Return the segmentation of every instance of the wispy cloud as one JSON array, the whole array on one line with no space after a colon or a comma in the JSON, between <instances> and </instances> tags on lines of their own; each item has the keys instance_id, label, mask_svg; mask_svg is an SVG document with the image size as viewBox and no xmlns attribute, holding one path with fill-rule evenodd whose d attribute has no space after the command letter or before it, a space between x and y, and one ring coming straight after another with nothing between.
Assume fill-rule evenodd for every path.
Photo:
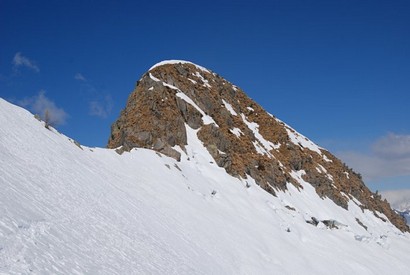
<instances>
[{"instance_id":1,"label":"wispy cloud","mask_svg":"<svg viewBox=\"0 0 410 275\"><path fill-rule=\"evenodd\" d=\"M403 159L410 158L410 135L397 135L393 133L389 133L389 134L379 139L373 144L372 148L375 154L381 157L391 159L389 158L396 159Z\"/></svg>"},{"instance_id":2,"label":"wispy cloud","mask_svg":"<svg viewBox=\"0 0 410 275\"><path fill-rule=\"evenodd\" d=\"M358 170L367 181L380 180L389 177L405 176L410 175L410 135L399 135L391 133L376 140L370 147L370 151L365 153L348 151L336 153L338 156L356 170Z\"/></svg>"},{"instance_id":3,"label":"wispy cloud","mask_svg":"<svg viewBox=\"0 0 410 275\"><path fill-rule=\"evenodd\" d=\"M81 86L84 90L86 92L87 96L93 98L89 102L89 115L105 119L111 114L113 106L113 102L112 97L108 94L100 93L89 79L85 78L83 74L79 73L74 74L74 79L81 82Z\"/></svg>"},{"instance_id":4,"label":"wispy cloud","mask_svg":"<svg viewBox=\"0 0 410 275\"><path fill-rule=\"evenodd\" d=\"M65 124L68 114L61 108L57 107L53 101L46 97L44 90L41 90L38 94L32 97L27 97L21 100L17 101L17 104L29 109L33 112L39 115L44 120L47 112L48 114L49 124L54 126L59 125Z\"/></svg>"},{"instance_id":5,"label":"wispy cloud","mask_svg":"<svg viewBox=\"0 0 410 275\"><path fill-rule=\"evenodd\" d=\"M36 72L38 72L40 71L39 67L35 64L35 62L26 57L21 54L21 52L17 52L14 57L12 61L13 66L13 70L16 72L18 72L21 67L25 67L30 69Z\"/></svg>"},{"instance_id":6,"label":"wispy cloud","mask_svg":"<svg viewBox=\"0 0 410 275\"><path fill-rule=\"evenodd\" d=\"M74 77L74 79L85 82L88 80L80 73L76 73Z\"/></svg>"},{"instance_id":7,"label":"wispy cloud","mask_svg":"<svg viewBox=\"0 0 410 275\"><path fill-rule=\"evenodd\" d=\"M106 95L103 99L99 100L94 100L90 102L89 107L89 111L90 115L95 116L102 118L107 118L111 113L113 106L113 101L110 95Z\"/></svg>"}]
</instances>

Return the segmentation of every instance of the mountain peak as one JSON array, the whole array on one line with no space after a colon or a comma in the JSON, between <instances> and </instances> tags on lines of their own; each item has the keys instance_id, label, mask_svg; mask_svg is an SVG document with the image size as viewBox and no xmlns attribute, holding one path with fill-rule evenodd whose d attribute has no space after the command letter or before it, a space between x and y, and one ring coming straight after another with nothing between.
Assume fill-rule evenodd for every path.
<instances>
[{"instance_id":1,"label":"mountain peak","mask_svg":"<svg viewBox=\"0 0 410 275\"><path fill-rule=\"evenodd\" d=\"M216 164L226 170L231 176L255 182L268 192L275 196L278 190L284 191L291 185L302 190L304 181L313 186L319 196L328 198L341 207L347 209L350 202L357 204L363 209L368 209L383 221L389 220L402 231L410 231L405 221L390 208L389 204L367 188L359 175L326 150L320 147L282 121L267 112L257 103L251 99L240 89L214 72L188 61L170 60L159 62L143 75L130 95L125 108L118 119L112 126L108 147L127 151L137 147L152 149L178 160L189 157L186 153L187 133L190 129L195 130L197 136L207 149Z\"/></svg>"}]
</instances>

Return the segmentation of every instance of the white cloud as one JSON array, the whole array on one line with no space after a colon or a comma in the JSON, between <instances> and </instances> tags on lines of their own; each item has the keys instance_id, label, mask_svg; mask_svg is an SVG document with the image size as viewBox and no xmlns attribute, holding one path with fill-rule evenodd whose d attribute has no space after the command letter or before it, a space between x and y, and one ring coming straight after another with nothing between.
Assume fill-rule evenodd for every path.
<instances>
[{"instance_id":1,"label":"white cloud","mask_svg":"<svg viewBox=\"0 0 410 275\"><path fill-rule=\"evenodd\" d=\"M74 79L85 82L87 81L85 77L80 73L76 73L74 77Z\"/></svg>"},{"instance_id":2,"label":"white cloud","mask_svg":"<svg viewBox=\"0 0 410 275\"><path fill-rule=\"evenodd\" d=\"M103 100L95 100L91 101L89 105L90 109L89 108L90 115L95 116L102 118L107 118L111 113L113 105L113 101L111 97L112 96L106 95Z\"/></svg>"},{"instance_id":3,"label":"white cloud","mask_svg":"<svg viewBox=\"0 0 410 275\"><path fill-rule=\"evenodd\" d=\"M397 135L393 133L389 133L389 134L383 137L378 140L373 144L372 148L375 154L381 157L390 158L410 158L410 135Z\"/></svg>"},{"instance_id":4,"label":"white cloud","mask_svg":"<svg viewBox=\"0 0 410 275\"><path fill-rule=\"evenodd\" d=\"M37 95L32 97L26 98L17 102L21 106L28 108L33 112L41 116L44 121L47 111L49 118L49 124L53 126L60 125L65 123L68 116L66 112L61 108L57 107L53 101L46 97L45 93L42 89Z\"/></svg>"},{"instance_id":5,"label":"white cloud","mask_svg":"<svg viewBox=\"0 0 410 275\"><path fill-rule=\"evenodd\" d=\"M13 66L13 70L18 71L19 68L22 67L26 67L36 72L39 72L40 70L38 66L33 61L28 58L24 56L19 52L17 52L14 57L12 61Z\"/></svg>"},{"instance_id":6,"label":"white cloud","mask_svg":"<svg viewBox=\"0 0 410 275\"><path fill-rule=\"evenodd\" d=\"M410 175L410 158L395 158L397 159L390 158L385 158L372 154L367 154L355 152L339 152L337 155L351 167L360 172L366 180L372 181L373 180L379 180L386 177L401 176Z\"/></svg>"},{"instance_id":7,"label":"white cloud","mask_svg":"<svg viewBox=\"0 0 410 275\"><path fill-rule=\"evenodd\" d=\"M366 153L348 151L336 153L338 156L350 166L361 173L366 181L380 180L389 177L406 176L410 175L410 135L397 135L391 133L378 139L370 147L370 151Z\"/></svg>"},{"instance_id":8,"label":"white cloud","mask_svg":"<svg viewBox=\"0 0 410 275\"><path fill-rule=\"evenodd\" d=\"M410 209L410 189L405 189L403 190L390 190L381 192L383 198L386 198L392 206L392 207L401 211L408 209Z\"/></svg>"}]
</instances>

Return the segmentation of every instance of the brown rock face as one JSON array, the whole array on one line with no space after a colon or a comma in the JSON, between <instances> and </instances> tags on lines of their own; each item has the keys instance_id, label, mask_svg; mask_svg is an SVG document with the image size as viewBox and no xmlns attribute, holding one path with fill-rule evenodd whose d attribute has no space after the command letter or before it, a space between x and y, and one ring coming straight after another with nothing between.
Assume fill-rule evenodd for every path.
<instances>
[{"instance_id":1,"label":"brown rock face","mask_svg":"<svg viewBox=\"0 0 410 275\"><path fill-rule=\"evenodd\" d=\"M123 151L137 147L152 149L179 160L181 154L172 148L178 144L182 149L187 143L185 123L194 129L199 129L198 136L220 167L224 168L232 176L246 178L250 176L264 189L275 196L275 190L284 190L288 182L302 189L292 175L296 171L305 171L303 179L315 187L317 193L322 197L328 197L341 207L347 208L349 200L355 199L361 203L361 207L369 209L382 219L380 214L384 214L396 227L403 231L410 231L404 219L393 211L388 203L372 192L365 186L360 176L327 151L317 146L288 126L265 111L262 107L252 100L239 88L212 72L188 62L164 62L150 69L138 82L118 120L112 125L111 134L108 143L109 148L122 147Z\"/></svg>"}]
</instances>

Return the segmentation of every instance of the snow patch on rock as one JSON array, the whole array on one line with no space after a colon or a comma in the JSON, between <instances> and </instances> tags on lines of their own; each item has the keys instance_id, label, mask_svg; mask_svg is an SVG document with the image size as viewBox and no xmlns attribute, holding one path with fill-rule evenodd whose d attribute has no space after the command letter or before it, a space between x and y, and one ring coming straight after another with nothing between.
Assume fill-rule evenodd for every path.
<instances>
[{"instance_id":1,"label":"snow patch on rock","mask_svg":"<svg viewBox=\"0 0 410 275\"><path fill-rule=\"evenodd\" d=\"M249 122L244 114L241 114L242 119L244 122L248 127L254 134L257 140L257 142L253 142L254 145L258 153L268 155L269 157L273 157L270 151L274 149L278 149L280 146L280 144L275 144L265 139L259 132L259 126L257 123L253 122Z\"/></svg>"},{"instance_id":2,"label":"snow patch on rock","mask_svg":"<svg viewBox=\"0 0 410 275\"><path fill-rule=\"evenodd\" d=\"M240 129L235 127L236 128L230 129L231 134L232 133L239 138L243 133L242 132Z\"/></svg>"},{"instance_id":3,"label":"snow patch on rock","mask_svg":"<svg viewBox=\"0 0 410 275\"><path fill-rule=\"evenodd\" d=\"M184 100L196 109L201 113L203 122L205 125L212 124L212 123L216 125L215 126L219 127L217 123L213 120L213 118L208 115L206 115L204 111L189 97L184 93L180 91L175 95L178 97Z\"/></svg>"},{"instance_id":4,"label":"snow patch on rock","mask_svg":"<svg viewBox=\"0 0 410 275\"><path fill-rule=\"evenodd\" d=\"M236 116L237 116L237 114L233 108L232 105L227 102L223 99L222 100L222 101L225 107L230 113L231 115Z\"/></svg>"},{"instance_id":5,"label":"snow patch on rock","mask_svg":"<svg viewBox=\"0 0 410 275\"><path fill-rule=\"evenodd\" d=\"M185 64L189 64L193 65L199 69L205 72L209 73L211 72L207 69L201 66L196 64L189 61L179 60L166 60L159 62L151 67L149 70L150 71L157 67L164 65L173 64L180 64L178 63Z\"/></svg>"}]
</instances>

